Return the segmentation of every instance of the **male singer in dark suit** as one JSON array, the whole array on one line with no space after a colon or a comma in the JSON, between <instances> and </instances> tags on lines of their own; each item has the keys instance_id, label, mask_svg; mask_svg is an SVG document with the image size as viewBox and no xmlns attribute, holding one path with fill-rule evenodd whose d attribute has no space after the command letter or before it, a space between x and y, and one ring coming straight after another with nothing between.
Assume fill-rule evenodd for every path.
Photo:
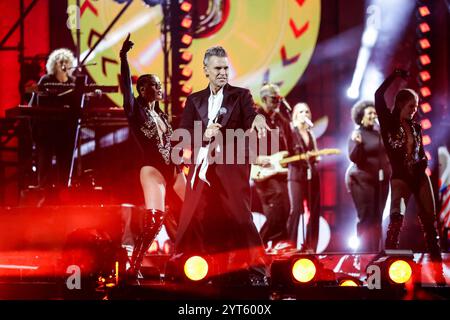
<instances>
[{"instance_id":1,"label":"male singer in dark suit","mask_svg":"<svg viewBox=\"0 0 450 320\"><path fill-rule=\"evenodd\" d=\"M260 285L265 283L265 259L264 246L253 222L250 207L250 188L249 181L250 167L247 155L245 164L237 164L236 159L236 151L243 151L233 146L235 155L230 163L226 162L226 152L236 139L225 139L225 129L256 130L259 138L263 137L269 129L263 116L256 113L253 107L254 103L249 90L228 85L229 64L226 51L220 46L207 49L204 58L204 72L209 81L208 87L201 91L194 93L188 97L181 121L180 127L193 132L195 123L202 123L203 145L199 153L193 146L193 162L190 166L185 200L181 214L175 249L178 253L211 255L217 258L217 263L221 269L220 273L232 273L236 271L245 270L250 285ZM221 153L225 156L222 164L213 162L202 156L203 151L211 152L212 148L216 155ZM223 137L223 143L218 143L218 147L208 143L216 138L219 142L219 132Z\"/></svg>"}]
</instances>

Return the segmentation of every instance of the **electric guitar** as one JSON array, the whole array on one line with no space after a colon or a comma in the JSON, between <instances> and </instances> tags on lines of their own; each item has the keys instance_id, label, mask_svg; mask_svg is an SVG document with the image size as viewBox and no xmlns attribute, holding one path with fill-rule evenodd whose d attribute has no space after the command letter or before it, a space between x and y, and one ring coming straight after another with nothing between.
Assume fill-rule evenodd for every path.
<instances>
[{"instance_id":1,"label":"electric guitar","mask_svg":"<svg viewBox=\"0 0 450 320\"><path fill-rule=\"evenodd\" d=\"M250 173L251 179L258 182L263 181L277 174L287 174L288 170L285 166L289 163L304 160L306 160L311 157L315 157L325 155L336 155L342 152L338 149L329 148L316 151L308 151L308 152L287 157L289 151L281 151L270 156L268 156L270 163L266 166L252 164Z\"/></svg>"}]
</instances>

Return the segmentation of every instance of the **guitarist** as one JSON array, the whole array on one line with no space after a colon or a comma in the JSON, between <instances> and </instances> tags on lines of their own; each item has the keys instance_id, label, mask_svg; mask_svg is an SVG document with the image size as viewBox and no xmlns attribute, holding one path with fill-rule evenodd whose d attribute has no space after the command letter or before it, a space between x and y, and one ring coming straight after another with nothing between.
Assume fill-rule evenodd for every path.
<instances>
[{"instance_id":1,"label":"guitarist","mask_svg":"<svg viewBox=\"0 0 450 320\"><path fill-rule=\"evenodd\" d=\"M256 190L261 202L266 220L260 231L261 237L266 247L269 248L270 241L274 250L279 249L287 238L286 224L289 213L289 201L288 197L286 176L282 174L277 174L263 181L255 181ZM274 84L268 83L261 88L260 93L262 102L262 106L257 106L257 112L265 116L267 123L271 129L280 129L279 135L280 139L279 144L280 150L287 150L286 136L289 131L290 114L283 108L279 87ZM268 158L261 154L256 160L256 164L263 166L270 164ZM267 144L270 147L271 134L269 132ZM279 150L268 150L268 155L273 153Z\"/></svg>"},{"instance_id":2,"label":"guitarist","mask_svg":"<svg viewBox=\"0 0 450 320\"><path fill-rule=\"evenodd\" d=\"M298 237L298 230L301 216L304 219L302 225L306 224L304 203L306 203L310 214L306 232L306 238L302 250L308 250L316 252L317 248L319 231L320 207L320 181L318 172L316 165L318 161L318 157L308 157L308 160L304 161L293 162L288 165L288 185L290 205L290 213L287 226L289 239L295 249ZM316 139L311 129L313 125L311 118L311 111L309 107L306 103L297 103L293 110L291 131L288 137L289 154L303 154L312 151L317 151L317 146Z\"/></svg>"}]
</instances>

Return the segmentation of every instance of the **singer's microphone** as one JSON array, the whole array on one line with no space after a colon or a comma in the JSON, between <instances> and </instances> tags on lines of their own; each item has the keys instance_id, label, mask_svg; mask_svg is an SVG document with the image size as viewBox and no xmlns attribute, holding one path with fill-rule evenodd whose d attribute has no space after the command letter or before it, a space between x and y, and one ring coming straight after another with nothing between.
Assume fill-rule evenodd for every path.
<instances>
[{"instance_id":1,"label":"singer's microphone","mask_svg":"<svg viewBox=\"0 0 450 320\"><path fill-rule=\"evenodd\" d=\"M312 128L314 125L312 121L307 117L305 116L304 118L305 122L308 126Z\"/></svg>"},{"instance_id":2,"label":"singer's microphone","mask_svg":"<svg viewBox=\"0 0 450 320\"><path fill-rule=\"evenodd\" d=\"M378 118L376 118L375 117L374 122L378 127L380 127L380 124Z\"/></svg>"},{"instance_id":3,"label":"singer's microphone","mask_svg":"<svg viewBox=\"0 0 450 320\"><path fill-rule=\"evenodd\" d=\"M221 107L218 112L216 117L213 122L214 123L219 123L219 125L222 120L223 116L227 113L227 109L225 107Z\"/></svg>"},{"instance_id":4,"label":"singer's microphone","mask_svg":"<svg viewBox=\"0 0 450 320\"><path fill-rule=\"evenodd\" d=\"M292 109L284 97L280 97L281 99L281 101L286 108L290 111L292 111Z\"/></svg>"}]
</instances>

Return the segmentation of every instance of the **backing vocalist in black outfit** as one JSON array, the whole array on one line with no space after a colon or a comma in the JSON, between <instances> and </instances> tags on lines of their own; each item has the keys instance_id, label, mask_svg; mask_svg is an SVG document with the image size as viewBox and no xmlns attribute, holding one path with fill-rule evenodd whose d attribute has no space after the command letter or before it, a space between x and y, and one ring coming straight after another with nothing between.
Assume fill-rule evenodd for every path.
<instances>
[{"instance_id":1,"label":"backing vocalist in black outfit","mask_svg":"<svg viewBox=\"0 0 450 320\"><path fill-rule=\"evenodd\" d=\"M370 101L360 101L354 105L351 112L353 121L357 127L352 133L348 143L348 147L349 157L352 162L346 172L346 185L351 194L355 206L357 211L358 220L357 227L357 235L360 241L359 251L364 252L379 252L382 232L382 217L388 194L391 171L390 165L384 147L380 133L374 126L377 118L374 103Z\"/></svg>"},{"instance_id":2,"label":"backing vocalist in black outfit","mask_svg":"<svg viewBox=\"0 0 450 320\"><path fill-rule=\"evenodd\" d=\"M316 165L318 161L317 157L308 157L308 159L291 163L288 166L288 185L290 204L290 215L288 221L288 235L292 245L296 247L297 243L300 218L303 218L303 227L306 223L305 212L305 204L310 214L306 230L306 240L301 249L316 252L318 243L320 214L320 178ZM299 103L293 108L292 121L292 131L289 137L288 147L290 155L306 153L312 151L317 151L317 146L316 139L311 129L311 112L309 106L305 103Z\"/></svg>"},{"instance_id":3,"label":"backing vocalist in black outfit","mask_svg":"<svg viewBox=\"0 0 450 320\"><path fill-rule=\"evenodd\" d=\"M125 110L131 130L137 141L142 151L140 176L140 180L144 195L147 212L144 218L144 224L143 231L138 238L135 243L131 264L131 273L137 273L140 268L144 255L160 228L165 215L165 202L166 190L172 188L180 199L184 199L186 181L182 172L171 161L171 152L172 148L170 138L172 133L172 129L165 114L159 107L159 102L163 96L161 83L158 77L152 74L146 74L139 77L137 81L138 98L133 95L130 70L127 59L127 52L132 48L133 44L130 40L129 34L120 51L121 65L121 89L123 93L124 101L123 106ZM176 219L170 215L170 224L166 218L165 225L169 236L174 240Z\"/></svg>"}]
</instances>

